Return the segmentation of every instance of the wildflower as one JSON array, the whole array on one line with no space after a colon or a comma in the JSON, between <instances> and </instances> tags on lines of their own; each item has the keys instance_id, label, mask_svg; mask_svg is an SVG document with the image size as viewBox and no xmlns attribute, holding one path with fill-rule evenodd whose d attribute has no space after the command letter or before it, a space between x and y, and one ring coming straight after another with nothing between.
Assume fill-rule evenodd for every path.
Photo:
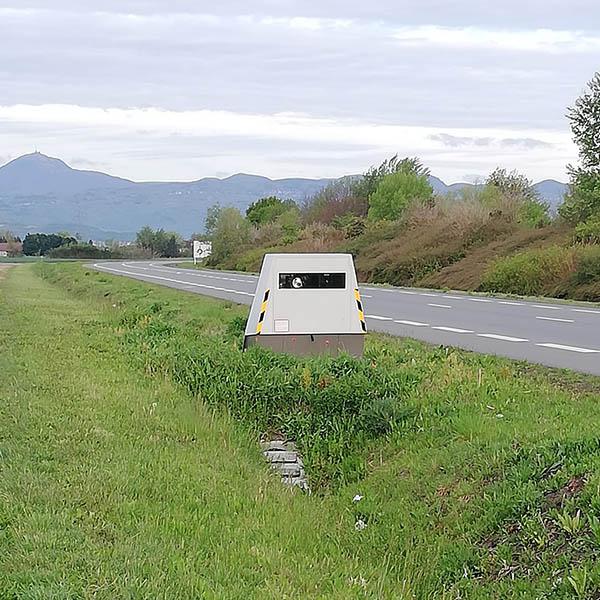
<instances>
[{"instance_id":1,"label":"wildflower","mask_svg":"<svg viewBox=\"0 0 600 600\"><path fill-rule=\"evenodd\" d=\"M362 519L358 519L355 524L355 530L357 531L361 531L365 529L367 525Z\"/></svg>"},{"instance_id":2,"label":"wildflower","mask_svg":"<svg viewBox=\"0 0 600 600\"><path fill-rule=\"evenodd\" d=\"M363 496L359 494L356 494L353 499L354 504L355 503L358 502L363 499Z\"/></svg>"}]
</instances>

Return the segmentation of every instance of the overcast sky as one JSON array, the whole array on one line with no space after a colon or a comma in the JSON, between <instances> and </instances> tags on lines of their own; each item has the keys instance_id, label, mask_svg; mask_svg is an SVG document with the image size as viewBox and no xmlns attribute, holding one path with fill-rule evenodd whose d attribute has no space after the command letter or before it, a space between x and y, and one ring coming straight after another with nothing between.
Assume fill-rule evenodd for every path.
<instances>
[{"instance_id":1,"label":"overcast sky","mask_svg":"<svg viewBox=\"0 0 600 600\"><path fill-rule=\"evenodd\" d=\"M0 163L36 149L61 158L76 167L97 169L137 180L192 180L205 176L249 172L275 177L297 176L324 177L361 172L392 154L419 155L435 174L450 182L484 176L497 165L519 169L533 179L565 178L565 164L577 160L564 112L600 67L600 5L597 0L502 0L492 3L475 0L372 0L360 3L343 0L166 1L124 0L0 0Z\"/></svg>"}]
</instances>

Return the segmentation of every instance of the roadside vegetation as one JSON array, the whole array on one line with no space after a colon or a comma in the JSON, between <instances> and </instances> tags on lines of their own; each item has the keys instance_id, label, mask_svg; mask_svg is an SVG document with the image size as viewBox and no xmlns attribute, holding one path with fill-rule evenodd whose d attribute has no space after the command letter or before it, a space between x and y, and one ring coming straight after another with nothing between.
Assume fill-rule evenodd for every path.
<instances>
[{"instance_id":1,"label":"roadside vegetation","mask_svg":"<svg viewBox=\"0 0 600 600\"><path fill-rule=\"evenodd\" d=\"M243 216L236 208L212 207L205 231L213 239L213 253L207 264L214 267L242 270L258 270L265 252L352 252L361 281L402 285L524 294L540 294L600 302L600 274L597 266L600 253L600 126L597 116L600 110L600 73L596 73L584 93L567 113L580 158L579 165L570 167L570 190L557 214L553 214L537 194L530 181L520 173L499 168L493 171L482 184L445 197L436 196L428 180L429 170L416 158L391 158L358 178L347 178L331 185L299 206L288 200L265 198L252 204Z\"/></svg>"},{"instance_id":2,"label":"roadside vegetation","mask_svg":"<svg viewBox=\"0 0 600 600\"><path fill-rule=\"evenodd\" d=\"M11 598L83 597L330 598L421 598L426 599L593 598L600 592L600 448L597 432L600 415L600 381L596 378L564 374L496 358L369 334L365 359L297 359L258 349L244 353L239 349L246 308L87 270L77 263L23 265L10 269L0 285L0 344L11 351L0 353L0 438L2 445L0 488L0 596ZM258 442L262 435L294 437L303 453L313 492L310 496L284 489L261 459ZM39 348L49 349L42 361Z\"/></svg>"}]
</instances>

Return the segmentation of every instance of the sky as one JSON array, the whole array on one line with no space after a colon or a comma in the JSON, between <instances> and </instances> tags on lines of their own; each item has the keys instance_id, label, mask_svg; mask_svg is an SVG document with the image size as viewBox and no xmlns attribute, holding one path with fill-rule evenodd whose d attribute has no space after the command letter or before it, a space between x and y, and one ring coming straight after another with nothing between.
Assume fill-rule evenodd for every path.
<instances>
[{"instance_id":1,"label":"sky","mask_svg":"<svg viewBox=\"0 0 600 600\"><path fill-rule=\"evenodd\" d=\"M169 0L0 0L0 164L34 150L61 158L76 168L100 170L135 180L188 180L246 172L273 177L332 177L358 173L392 155L419 156L434 174L448 182L480 180L497 166L518 170L535 180L553 178L566 181L566 165L578 160L565 113L600 66L600 4L595 0L500 0L490 3L479 0L373 0L361 3L344 0Z\"/></svg>"}]
</instances>

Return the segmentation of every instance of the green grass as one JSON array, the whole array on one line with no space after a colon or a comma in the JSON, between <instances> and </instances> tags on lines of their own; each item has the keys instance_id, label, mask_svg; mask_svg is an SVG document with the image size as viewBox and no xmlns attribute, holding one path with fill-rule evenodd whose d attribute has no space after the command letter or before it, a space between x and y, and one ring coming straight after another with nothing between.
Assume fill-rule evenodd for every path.
<instances>
[{"instance_id":1,"label":"green grass","mask_svg":"<svg viewBox=\"0 0 600 600\"><path fill-rule=\"evenodd\" d=\"M369 336L365 361L279 359L266 353L242 355L237 347L240 321L247 308L89 271L76 264L15 267L0 284L0 506L0 598L482 598L589 598L599 590L600 514L600 380L382 336ZM373 430L359 402L336 414L339 437L343 438L325 465L313 460L308 473L317 484L312 497L287 491L267 472L256 443L263 428L290 424L273 420L266 397L290 388L287 371L303 376L306 394L302 403L283 404L284 410L320 418L346 389L330 379L341 363L347 370L338 379L365 374L364 390L387 389L383 419L390 427ZM236 401L244 389L243 373L253 362L269 371L268 386L251 388L255 403ZM195 341L209 356L218 377L186 363ZM322 440L299 435L307 453L321 448ZM335 442L336 430L326 430L324 438ZM358 518L368 525L363 531L354 530ZM357 492L365 497L359 503L351 502Z\"/></svg>"}]
</instances>

